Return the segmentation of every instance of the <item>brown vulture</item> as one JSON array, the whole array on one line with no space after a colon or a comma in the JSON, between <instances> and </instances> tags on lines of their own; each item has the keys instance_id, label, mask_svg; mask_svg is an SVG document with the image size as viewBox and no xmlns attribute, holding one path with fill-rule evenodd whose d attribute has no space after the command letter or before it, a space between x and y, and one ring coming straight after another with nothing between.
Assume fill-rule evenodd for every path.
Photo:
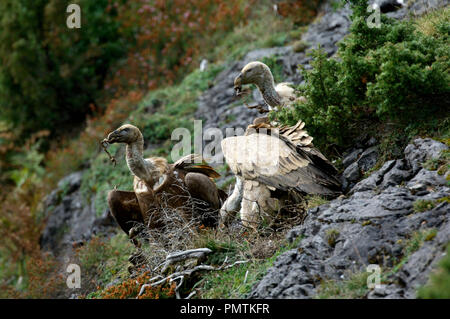
<instances>
[{"instance_id":1,"label":"brown vulture","mask_svg":"<svg viewBox=\"0 0 450 319\"><path fill-rule=\"evenodd\" d=\"M198 155L191 154L182 158L173 164L168 164L166 159L158 157L144 158L143 153L144 142L142 134L138 128L130 124L126 124L113 131L101 142L105 144L126 143L126 161L129 169L134 176L133 191L111 190L108 195L108 205L113 216L124 232L128 234L131 238L135 237L137 230L134 225L142 223L151 228L160 227L162 222L159 213L162 204L175 208L183 208L190 197L195 198L206 204L212 212L216 213L218 220L218 210L224 197L223 192L219 191L212 179L221 176L208 165L193 163L202 161ZM208 221L211 222L211 215ZM186 213L196 213L191 211Z\"/></svg>"}]
</instances>

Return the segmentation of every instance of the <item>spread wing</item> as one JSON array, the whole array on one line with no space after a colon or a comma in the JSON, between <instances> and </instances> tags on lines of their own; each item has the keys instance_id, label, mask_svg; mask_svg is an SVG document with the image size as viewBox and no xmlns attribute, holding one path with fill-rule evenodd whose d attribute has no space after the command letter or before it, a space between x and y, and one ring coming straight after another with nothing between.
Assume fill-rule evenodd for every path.
<instances>
[{"instance_id":1,"label":"spread wing","mask_svg":"<svg viewBox=\"0 0 450 319\"><path fill-rule=\"evenodd\" d=\"M222 151L230 168L236 175L240 175L245 179L258 181L280 190L286 191L294 189L302 193L326 195L326 196L337 195L340 193L340 183L332 174L328 165L323 165L320 152L316 151L313 147L307 147L292 143L286 136L275 134L272 130L271 135L258 132L249 135L226 138L222 142Z\"/></svg>"}]
</instances>

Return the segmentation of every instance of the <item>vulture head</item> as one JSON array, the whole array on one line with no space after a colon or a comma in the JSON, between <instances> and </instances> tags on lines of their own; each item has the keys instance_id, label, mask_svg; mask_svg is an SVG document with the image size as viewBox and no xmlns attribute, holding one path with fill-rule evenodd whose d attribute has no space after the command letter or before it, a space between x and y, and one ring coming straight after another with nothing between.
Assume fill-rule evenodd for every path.
<instances>
[{"instance_id":1,"label":"vulture head","mask_svg":"<svg viewBox=\"0 0 450 319\"><path fill-rule=\"evenodd\" d=\"M125 124L120 127L109 134L108 135L106 139L103 141L109 144L118 143L123 143L130 144L135 142L141 139L142 135L140 131L137 127L134 126L129 124Z\"/></svg>"},{"instance_id":2,"label":"vulture head","mask_svg":"<svg viewBox=\"0 0 450 319\"><path fill-rule=\"evenodd\" d=\"M274 81L273 76L268 66L261 62L255 61L247 64L241 71L239 75L235 78L234 83L234 87L235 91L239 94L242 90L242 85L247 84L255 84L260 88L264 87L268 84L273 85Z\"/></svg>"}]
</instances>

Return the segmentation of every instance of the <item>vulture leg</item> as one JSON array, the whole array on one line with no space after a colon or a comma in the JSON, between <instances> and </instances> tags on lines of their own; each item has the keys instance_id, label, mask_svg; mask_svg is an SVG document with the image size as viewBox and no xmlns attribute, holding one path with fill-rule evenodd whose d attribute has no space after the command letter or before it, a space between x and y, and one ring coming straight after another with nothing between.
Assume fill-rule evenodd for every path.
<instances>
[{"instance_id":1,"label":"vulture leg","mask_svg":"<svg viewBox=\"0 0 450 319\"><path fill-rule=\"evenodd\" d=\"M108 193L108 204L112 215L116 221L125 233L130 236L130 233L135 236L136 229L133 227L137 223L143 223L144 221L142 217L141 210L136 196L134 192L126 191L113 190ZM137 245L137 241L133 240L133 244Z\"/></svg>"},{"instance_id":2,"label":"vulture leg","mask_svg":"<svg viewBox=\"0 0 450 319\"><path fill-rule=\"evenodd\" d=\"M236 176L236 181L234 189L232 193L224 203L220 210L220 225L225 226L229 224L235 216L238 211L240 211L243 197L243 181L240 177Z\"/></svg>"},{"instance_id":3,"label":"vulture leg","mask_svg":"<svg viewBox=\"0 0 450 319\"><path fill-rule=\"evenodd\" d=\"M217 217L213 215L220 207L220 200L219 193L216 186L212 180L207 176L203 174L194 172L189 172L191 173L186 174L184 181L188 191L193 198L199 199L207 203L209 207L201 207L205 205L200 204L198 208L203 211L201 211L202 216L196 216L201 218L202 222L208 226L213 225L217 223Z\"/></svg>"}]
</instances>

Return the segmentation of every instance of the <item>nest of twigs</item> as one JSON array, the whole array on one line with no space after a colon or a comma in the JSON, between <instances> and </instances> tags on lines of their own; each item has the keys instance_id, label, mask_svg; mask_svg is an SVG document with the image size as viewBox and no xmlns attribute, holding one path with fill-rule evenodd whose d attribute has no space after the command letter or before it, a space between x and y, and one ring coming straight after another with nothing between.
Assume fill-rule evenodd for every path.
<instances>
[{"instance_id":1,"label":"nest of twigs","mask_svg":"<svg viewBox=\"0 0 450 319\"><path fill-rule=\"evenodd\" d=\"M180 195L163 194L160 199L160 205L156 208L147 212L148 219L145 224L138 224L134 225L138 230L137 240L141 242L142 246L135 255L139 255L138 262L138 266L143 266L147 270L156 271L164 262L167 255L176 251L186 250L192 248L194 239L199 230L206 227L213 227L217 225L219 220L219 214L218 210L213 210L206 202L192 197L186 190L186 194ZM170 203L181 199L186 203L183 206L175 208L171 207ZM160 227L154 228L147 227L151 223L156 223Z\"/></svg>"}]
</instances>

